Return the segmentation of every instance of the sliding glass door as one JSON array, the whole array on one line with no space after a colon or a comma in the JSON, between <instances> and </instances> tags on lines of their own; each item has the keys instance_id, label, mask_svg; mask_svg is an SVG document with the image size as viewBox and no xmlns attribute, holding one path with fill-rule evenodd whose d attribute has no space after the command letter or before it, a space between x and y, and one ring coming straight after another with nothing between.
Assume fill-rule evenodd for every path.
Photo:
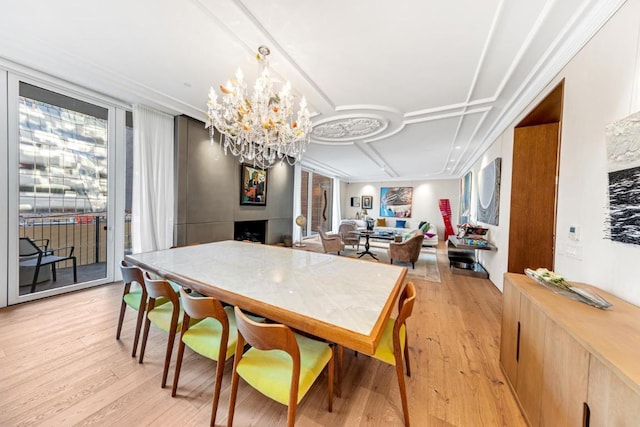
<instances>
[{"instance_id":1,"label":"sliding glass door","mask_svg":"<svg viewBox=\"0 0 640 427\"><path fill-rule=\"evenodd\" d=\"M115 203L113 177L116 139L125 139L124 111L88 98L51 89L39 82L31 82L10 75L8 88L9 164L9 304L112 281L114 277L114 236L112 222ZM126 221L118 217L120 246L125 239L122 224Z\"/></svg>"}]
</instances>

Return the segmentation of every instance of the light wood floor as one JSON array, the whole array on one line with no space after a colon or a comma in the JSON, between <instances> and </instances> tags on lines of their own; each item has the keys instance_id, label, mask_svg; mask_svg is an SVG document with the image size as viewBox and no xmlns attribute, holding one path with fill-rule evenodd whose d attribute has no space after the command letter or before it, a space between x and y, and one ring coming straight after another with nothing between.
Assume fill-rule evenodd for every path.
<instances>
[{"instance_id":1,"label":"light wood floor","mask_svg":"<svg viewBox=\"0 0 640 427\"><path fill-rule=\"evenodd\" d=\"M133 310L127 311L121 341L114 340L122 285L113 284L24 304L0 310L0 426L71 426L75 425L162 426L206 426L209 422L215 363L186 350L177 398L170 398L170 388L160 389L162 364L167 336L152 329L143 365L130 356L135 319ZM412 376L406 380L413 426L525 426L524 420L499 368L501 293L488 281L449 273L445 248L441 245L438 250L441 284L414 280L418 295L413 315L408 321ZM326 411L326 375L322 375L299 406L296 420L298 426L402 426L403 419L394 367L345 350L345 373L342 398L334 398L333 414ZM286 407L267 399L241 381L234 426L269 426L286 424ZM232 361L227 361L216 425L226 425Z\"/></svg>"}]
</instances>

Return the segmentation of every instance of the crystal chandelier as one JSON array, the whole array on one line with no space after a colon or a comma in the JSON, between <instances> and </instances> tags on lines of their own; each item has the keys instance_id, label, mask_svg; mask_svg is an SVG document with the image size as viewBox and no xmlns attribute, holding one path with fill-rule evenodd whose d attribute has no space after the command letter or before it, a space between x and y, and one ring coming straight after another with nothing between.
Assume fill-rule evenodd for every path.
<instances>
[{"instance_id":1,"label":"crystal chandelier","mask_svg":"<svg viewBox=\"0 0 640 427\"><path fill-rule=\"evenodd\" d=\"M261 69L261 74L255 82L253 94L249 96L242 71L238 69L235 78L220 86L221 96L221 104L213 87L209 90L208 113L208 124L211 142L213 142L214 128L220 132L220 143L226 155L229 150L241 162L251 162L256 166L265 169L273 165L277 160L282 161L286 160L290 165L300 161L310 138L312 126L305 98L301 98L298 111L294 113L294 102L289 81L278 92L274 91L274 83L271 78L267 60L270 50L264 46L259 46L257 56Z\"/></svg>"}]
</instances>

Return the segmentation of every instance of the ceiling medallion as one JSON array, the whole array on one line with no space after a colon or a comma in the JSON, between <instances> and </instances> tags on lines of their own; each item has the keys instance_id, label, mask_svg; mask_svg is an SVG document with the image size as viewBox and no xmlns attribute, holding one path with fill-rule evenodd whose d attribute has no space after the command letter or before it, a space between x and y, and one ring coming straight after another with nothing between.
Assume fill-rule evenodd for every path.
<instances>
[{"instance_id":1,"label":"ceiling medallion","mask_svg":"<svg viewBox=\"0 0 640 427\"><path fill-rule=\"evenodd\" d=\"M312 137L324 140L338 140L361 139L375 134L382 130L384 123L379 118L363 117L356 118L343 118L315 125L312 131Z\"/></svg>"}]
</instances>

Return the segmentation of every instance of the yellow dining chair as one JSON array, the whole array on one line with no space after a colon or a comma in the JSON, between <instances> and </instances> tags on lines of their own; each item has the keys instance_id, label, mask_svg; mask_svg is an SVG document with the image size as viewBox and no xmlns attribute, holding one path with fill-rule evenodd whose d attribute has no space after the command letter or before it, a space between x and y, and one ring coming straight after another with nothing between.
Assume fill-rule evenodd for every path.
<instances>
[{"instance_id":1,"label":"yellow dining chair","mask_svg":"<svg viewBox=\"0 0 640 427\"><path fill-rule=\"evenodd\" d=\"M154 280L150 278L149 274L145 272L144 279L147 293L149 298L147 304L147 313L142 340L139 363L143 363L146 345L151 322L159 329L168 333L168 339L166 351L161 386L163 389L166 385L168 373L176 332L180 329L183 315L183 311L178 294L167 280L161 279ZM156 304L157 300L164 297L168 302L160 305Z\"/></svg>"},{"instance_id":2,"label":"yellow dining chair","mask_svg":"<svg viewBox=\"0 0 640 427\"><path fill-rule=\"evenodd\" d=\"M120 338L126 307L130 307L138 312L132 352L131 356L135 358L139 339L139 337L146 306L147 295L144 280L143 272L138 266L130 266L123 260L120 267L122 275L122 280L124 284L123 293L117 329L116 338L118 341ZM135 284L139 285L134 288Z\"/></svg>"},{"instance_id":3,"label":"yellow dining chair","mask_svg":"<svg viewBox=\"0 0 640 427\"><path fill-rule=\"evenodd\" d=\"M324 368L328 366L328 411L332 412L334 372L333 348L328 344L293 333L289 327L281 324L258 323L251 320L236 306L235 315L238 331L236 354L234 362L228 421L228 426L232 427L238 386L239 377L266 396L280 403L288 406L287 425L290 427L294 425L297 405L305 395ZM245 342L253 346L243 354Z\"/></svg>"},{"instance_id":4,"label":"yellow dining chair","mask_svg":"<svg viewBox=\"0 0 640 427\"><path fill-rule=\"evenodd\" d=\"M130 266L122 259L121 264L122 280L124 285L116 336L117 341L120 339L121 331L127 305L138 312L137 316L136 327L132 352L132 357L136 357L137 348L141 329L147 302L147 294L144 282L144 273L138 266ZM160 298L155 301L155 307L169 302L166 298ZM175 284L171 284L173 289L177 294L179 286Z\"/></svg>"},{"instance_id":5,"label":"yellow dining chair","mask_svg":"<svg viewBox=\"0 0 640 427\"><path fill-rule=\"evenodd\" d=\"M214 426L218 405L225 362L234 354L237 340L237 332L235 316L232 306L223 307L221 302L214 298L208 297L195 298L186 293L184 289L180 289L180 296L184 312L172 390L172 397L176 396L185 345L201 355L213 360L217 361L216 375L210 426ZM189 322L193 319L201 320L196 324L191 326Z\"/></svg>"},{"instance_id":6,"label":"yellow dining chair","mask_svg":"<svg viewBox=\"0 0 640 427\"><path fill-rule=\"evenodd\" d=\"M408 376L410 376L410 367L406 325L406 320L412 313L416 295L415 285L411 282L408 282L405 287L399 298L398 307L398 317L389 319L386 325L380 342L373 357L384 362L395 366L398 379L404 417L406 427L410 427L410 423L403 367L403 353Z\"/></svg>"}]
</instances>

